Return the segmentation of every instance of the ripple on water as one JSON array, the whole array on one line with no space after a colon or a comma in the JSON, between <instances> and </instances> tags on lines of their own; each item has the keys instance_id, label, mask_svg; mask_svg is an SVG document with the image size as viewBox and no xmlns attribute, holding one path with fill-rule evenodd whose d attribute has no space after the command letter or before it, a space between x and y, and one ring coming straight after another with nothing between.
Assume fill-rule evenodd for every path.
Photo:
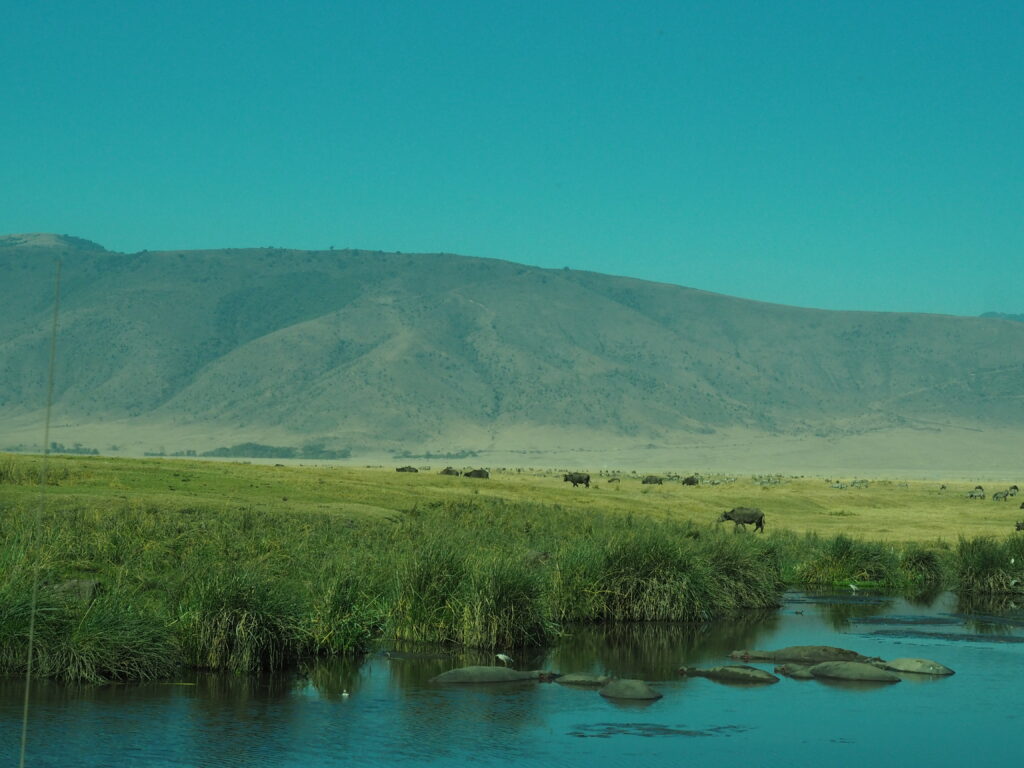
<instances>
[{"instance_id":1,"label":"ripple on water","mask_svg":"<svg viewBox=\"0 0 1024 768\"><path fill-rule=\"evenodd\" d=\"M929 632L904 629L891 629L889 630L878 630L865 634L892 638L913 639L923 639L933 641L947 641L963 643L992 643L1015 644L1024 643L1024 637L999 634L974 634Z\"/></svg>"},{"instance_id":2,"label":"ripple on water","mask_svg":"<svg viewBox=\"0 0 1024 768\"><path fill-rule=\"evenodd\" d=\"M566 734L578 738L609 738L617 735L648 737L671 736L699 737L728 736L750 730L746 727L731 725L716 726L704 729L688 729L681 725L671 726L654 723L595 723L578 725Z\"/></svg>"}]
</instances>

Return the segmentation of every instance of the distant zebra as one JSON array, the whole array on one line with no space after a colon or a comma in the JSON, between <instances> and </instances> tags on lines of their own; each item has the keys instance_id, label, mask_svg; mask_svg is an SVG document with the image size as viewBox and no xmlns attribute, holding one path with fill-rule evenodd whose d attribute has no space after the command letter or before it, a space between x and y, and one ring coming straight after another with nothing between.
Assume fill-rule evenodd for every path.
<instances>
[{"instance_id":1,"label":"distant zebra","mask_svg":"<svg viewBox=\"0 0 1024 768\"><path fill-rule=\"evenodd\" d=\"M1016 496L1019 492L1019 487L1015 484L1008 489L1008 493L1010 497Z\"/></svg>"},{"instance_id":2,"label":"distant zebra","mask_svg":"<svg viewBox=\"0 0 1024 768\"><path fill-rule=\"evenodd\" d=\"M983 490L984 489L976 488L971 490L966 494L966 498L971 499L985 499L986 496Z\"/></svg>"},{"instance_id":3,"label":"distant zebra","mask_svg":"<svg viewBox=\"0 0 1024 768\"><path fill-rule=\"evenodd\" d=\"M1008 497L1009 491L1004 490L992 494L992 501L1006 501Z\"/></svg>"}]
</instances>

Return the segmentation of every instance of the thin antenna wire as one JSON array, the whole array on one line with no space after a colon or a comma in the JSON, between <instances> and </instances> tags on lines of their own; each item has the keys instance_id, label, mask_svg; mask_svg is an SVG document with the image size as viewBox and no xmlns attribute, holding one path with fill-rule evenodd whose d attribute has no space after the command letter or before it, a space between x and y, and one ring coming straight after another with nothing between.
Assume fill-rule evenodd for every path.
<instances>
[{"instance_id":1,"label":"thin antenna wire","mask_svg":"<svg viewBox=\"0 0 1024 768\"><path fill-rule=\"evenodd\" d=\"M48 459L50 442L49 437L55 374L56 346L60 298L60 285L62 261L58 258L56 265L55 290L51 333L43 447L43 457L40 473L40 491L38 508L32 529L33 533L38 533L45 506ZM30 693L33 665L34 635L40 564L37 560L33 577L30 614L27 663L19 762L19 768L24 768L27 736ZM29 540L30 544L34 543L31 536Z\"/></svg>"}]
</instances>

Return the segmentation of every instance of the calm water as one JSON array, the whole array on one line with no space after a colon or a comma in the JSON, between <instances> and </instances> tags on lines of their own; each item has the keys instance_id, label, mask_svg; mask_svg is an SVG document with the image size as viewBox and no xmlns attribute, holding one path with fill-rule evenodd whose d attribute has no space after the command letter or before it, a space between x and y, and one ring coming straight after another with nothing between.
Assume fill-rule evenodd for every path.
<instances>
[{"instance_id":1,"label":"calm water","mask_svg":"<svg viewBox=\"0 0 1024 768\"><path fill-rule=\"evenodd\" d=\"M322 663L297 674L258 679L195 674L172 683L98 687L35 687L27 764L33 766L273 766L490 765L511 761L526 765L677 765L681 762L791 766L963 764L980 759L1018 765L1024 739L1024 611L1010 603L967 606L948 593L918 605L896 598L788 594L781 610L702 626L636 625L580 630L551 651L516 660L515 667L608 673L651 680L665 697L651 704L625 705L604 700L594 691L540 683L455 687L432 686L428 679L456 665L491 662L483 655L425 657L412 653L370 656L359 663ZM773 648L795 644L838 645L885 658L919 656L935 659L958 671L952 678L866 687L787 679L767 687L728 687L702 678L680 679L675 672L680 664L708 666L726 661L727 652L739 648ZM19 681L0 682L0 761L16 765L22 689Z\"/></svg>"}]
</instances>

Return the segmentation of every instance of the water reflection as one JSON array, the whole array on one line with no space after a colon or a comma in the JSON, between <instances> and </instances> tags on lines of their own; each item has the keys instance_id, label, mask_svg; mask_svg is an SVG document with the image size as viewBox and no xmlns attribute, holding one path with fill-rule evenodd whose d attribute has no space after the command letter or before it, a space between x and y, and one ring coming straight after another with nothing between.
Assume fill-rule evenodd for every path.
<instances>
[{"instance_id":1,"label":"water reflection","mask_svg":"<svg viewBox=\"0 0 1024 768\"><path fill-rule=\"evenodd\" d=\"M861 591L857 593L829 591L831 592L808 593L801 595L792 593L787 596L786 604L815 606L825 620L836 630L845 630L853 621L882 614L890 608L894 598L888 596L871 594Z\"/></svg>"},{"instance_id":2,"label":"water reflection","mask_svg":"<svg viewBox=\"0 0 1024 768\"><path fill-rule=\"evenodd\" d=\"M364 678L360 671L366 662L366 656L357 656L320 660L302 665L298 673L298 679L295 684L299 688L311 687L322 697L329 700L342 700L343 694L354 695L360 692Z\"/></svg>"},{"instance_id":3,"label":"water reflection","mask_svg":"<svg viewBox=\"0 0 1024 768\"><path fill-rule=\"evenodd\" d=\"M752 647L758 637L773 632L779 619L777 610L743 612L726 621L703 623L627 623L608 625L582 625L574 627L551 653L549 667L561 673L579 672L656 681L677 679L680 665L693 666L706 659L717 659L738 648Z\"/></svg>"},{"instance_id":4,"label":"water reflection","mask_svg":"<svg viewBox=\"0 0 1024 768\"><path fill-rule=\"evenodd\" d=\"M1001 595L958 596L955 613L980 635L993 635L1014 634L1012 630L1024 628L1024 599L1021 595L1005 594Z\"/></svg>"},{"instance_id":5,"label":"water reflection","mask_svg":"<svg viewBox=\"0 0 1024 768\"><path fill-rule=\"evenodd\" d=\"M927 720L933 758L950 762L972 757L957 735L966 731L989 747L990 759L1015 755L1013 711L1004 705L1019 689L1024 657L1024 614L1009 598L970 602L945 593L924 607L909 599L875 595L789 593L782 611L749 612L724 621L704 624L629 624L575 627L555 648L527 652L511 650L517 668L599 673L650 680L665 698L635 706L602 699L595 690L535 682L457 686L431 683L432 677L454 667L497 663L491 653L402 644L364 656L312 662L288 674L257 676L194 674L174 681L120 686L67 686L43 682L33 685L29 764L67 768L82 766L362 766L490 763L599 765L632 762L642 753L658 764L675 764L683 736L691 760L737 764L755 753L778 765L871 764L883 750L892 765L922 761L921 746L905 736ZM904 675L905 684L884 686L789 680L759 688L716 685L702 679L679 679L677 667L718 665L738 648L770 649L799 644L832 644L887 658L910 655L934 658L958 671L951 679ZM0 680L0 762L13 763L20 730L21 679ZM797 742L791 738L793 722L809 723Z\"/></svg>"}]
</instances>

